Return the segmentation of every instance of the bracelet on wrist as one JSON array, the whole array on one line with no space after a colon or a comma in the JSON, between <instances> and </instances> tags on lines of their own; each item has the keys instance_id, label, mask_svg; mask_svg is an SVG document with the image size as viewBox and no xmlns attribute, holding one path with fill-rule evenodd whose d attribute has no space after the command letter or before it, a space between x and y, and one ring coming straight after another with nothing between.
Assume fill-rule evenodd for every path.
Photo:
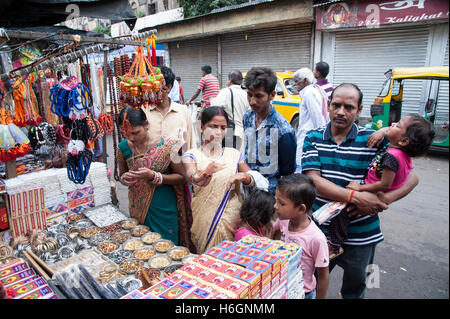
<instances>
[{"instance_id":1,"label":"bracelet on wrist","mask_svg":"<svg viewBox=\"0 0 450 319\"><path fill-rule=\"evenodd\" d=\"M347 202L350 203L352 203L352 200L355 190L352 190L349 195Z\"/></svg>"}]
</instances>

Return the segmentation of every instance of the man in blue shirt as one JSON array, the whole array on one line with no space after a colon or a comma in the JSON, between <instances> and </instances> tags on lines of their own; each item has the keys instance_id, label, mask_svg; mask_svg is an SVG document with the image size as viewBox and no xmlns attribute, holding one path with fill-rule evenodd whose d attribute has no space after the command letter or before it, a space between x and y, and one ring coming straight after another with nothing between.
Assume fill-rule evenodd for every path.
<instances>
[{"instance_id":1,"label":"man in blue shirt","mask_svg":"<svg viewBox=\"0 0 450 319\"><path fill-rule=\"evenodd\" d=\"M380 227L378 213L388 208L389 204L401 198L410 192L418 184L418 177L412 169L408 179L402 187L388 193L375 194L367 192L357 192L344 188L352 181L359 181L363 179L368 166L377 152L387 146L388 140L383 140L377 145L368 145L367 141L374 131L356 126L355 121L362 111L362 91L354 84L344 83L333 89L328 107L330 122L326 127L309 131L303 145L302 164L303 173L311 177L317 188L317 197L313 207L314 211L330 201L337 201L351 203L355 205L357 209L349 214L350 220L347 240L343 243L344 253L331 260L329 265L330 273L336 264L345 270L341 291L342 298L364 298L368 266L373 263L376 245L384 239ZM323 223L320 227L325 234L328 232L329 223Z\"/></svg>"},{"instance_id":2,"label":"man in blue shirt","mask_svg":"<svg viewBox=\"0 0 450 319\"><path fill-rule=\"evenodd\" d=\"M244 83L247 89L247 96L251 109L244 114L243 121L243 126L246 138L245 157L246 162L252 170L259 171L269 182L269 192L275 194L278 180L281 176L285 176L294 173L296 168L295 153L296 155L296 142L295 131L286 119L279 113L274 108L271 103L276 94L275 89L277 78L275 74L271 69L260 67L253 67L247 74L245 78Z\"/></svg>"}]
</instances>

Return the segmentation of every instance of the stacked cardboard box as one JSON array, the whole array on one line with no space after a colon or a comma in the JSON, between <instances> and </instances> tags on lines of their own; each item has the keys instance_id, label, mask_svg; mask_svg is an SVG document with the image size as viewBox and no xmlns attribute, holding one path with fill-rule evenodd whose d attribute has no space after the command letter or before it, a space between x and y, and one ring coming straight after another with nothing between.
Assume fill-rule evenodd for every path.
<instances>
[{"instance_id":1,"label":"stacked cardboard box","mask_svg":"<svg viewBox=\"0 0 450 319\"><path fill-rule=\"evenodd\" d=\"M15 299L57 299L45 280L40 276L29 266L27 262L20 258L19 258L0 266L0 281L4 286L9 297Z\"/></svg>"},{"instance_id":2,"label":"stacked cardboard box","mask_svg":"<svg viewBox=\"0 0 450 319\"><path fill-rule=\"evenodd\" d=\"M12 232L16 237L24 234L31 230L35 229L44 230L47 226L45 205L44 188L24 188L22 189L18 189L12 192L8 193L10 210L9 222Z\"/></svg>"},{"instance_id":3,"label":"stacked cardboard box","mask_svg":"<svg viewBox=\"0 0 450 319\"><path fill-rule=\"evenodd\" d=\"M210 298L217 299L284 299L294 296L298 299L304 286L295 286L302 277L300 263L302 248L295 244L287 244L281 241L274 241L266 238L249 235L237 242L229 241L224 241L174 272L169 277L146 290L133 293L123 298L139 298L183 299L196 298L206 299Z\"/></svg>"}]
</instances>

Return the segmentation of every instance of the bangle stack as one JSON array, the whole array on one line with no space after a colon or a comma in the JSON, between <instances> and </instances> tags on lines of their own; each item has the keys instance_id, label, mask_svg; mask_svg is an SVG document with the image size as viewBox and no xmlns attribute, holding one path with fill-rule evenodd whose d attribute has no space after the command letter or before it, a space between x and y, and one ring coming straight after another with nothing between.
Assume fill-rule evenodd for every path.
<instances>
[{"instance_id":1,"label":"bangle stack","mask_svg":"<svg viewBox=\"0 0 450 319\"><path fill-rule=\"evenodd\" d=\"M154 172L154 177L152 181L150 182L153 184L157 184L159 185L163 183L163 179L162 174L158 172Z\"/></svg>"}]
</instances>

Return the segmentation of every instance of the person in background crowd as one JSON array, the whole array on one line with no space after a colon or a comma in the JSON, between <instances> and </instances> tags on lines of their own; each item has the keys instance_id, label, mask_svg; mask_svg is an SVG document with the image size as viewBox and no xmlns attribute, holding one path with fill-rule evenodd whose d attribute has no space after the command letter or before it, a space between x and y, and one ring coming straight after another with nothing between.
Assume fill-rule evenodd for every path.
<instances>
[{"instance_id":1,"label":"person in background crowd","mask_svg":"<svg viewBox=\"0 0 450 319\"><path fill-rule=\"evenodd\" d=\"M191 117L186 107L171 100L168 93L172 90L173 84L175 80L175 76L170 68L164 66L160 68L164 77L166 84L163 88L163 98L161 103L154 106L148 106L143 108L150 123L150 133L154 136L168 136L184 142L183 152L196 146L196 139L193 130L193 125Z\"/></svg>"},{"instance_id":2,"label":"person in background crowd","mask_svg":"<svg viewBox=\"0 0 450 319\"><path fill-rule=\"evenodd\" d=\"M233 146L243 153L245 150L245 138L242 121L244 113L250 108L247 98L247 94L241 87L243 80L242 73L238 70L233 70L228 75L228 79L227 88L222 89L217 96L211 100L211 105L223 107L229 116L235 123L234 134L236 142Z\"/></svg>"},{"instance_id":3,"label":"person in background crowd","mask_svg":"<svg viewBox=\"0 0 450 319\"><path fill-rule=\"evenodd\" d=\"M247 92L247 96L251 109L244 114L243 123L246 141L245 154L245 160L251 169L257 171L269 180L269 184L268 191L274 195L278 179L283 176L292 174L296 168L295 158L296 146L295 131L286 119L279 113L274 108L271 103L276 94L275 87L277 82L277 78L275 74L271 69L262 67L253 67L247 74L244 81Z\"/></svg>"},{"instance_id":4,"label":"person in background crowd","mask_svg":"<svg viewBox=\"0 0 450 319\"><path fill-rule=\"evenodd\" d=\"M171 100L176 103L181 103L180 100L180 90L178 81L175 79L174 79L172 87L168 95Z\"/></svg>"},{"instance_id":5,"label":"person in background crowd","mask_svg":"<svg viewBox=\"0 0 450 319\"><path fill-rule=\"evenodd\" d=\"M343 83L334 89L328 107L330 121L327 126L308 132L303 145L302 166L303 173L312 178L317 189L317 197L313 207L314 211L331 201L353 203L357 208L349 213L350 221L347 240L343 243L344 253L330 261L330 272L338 264L344 271L341 294L344 299L357 298L364 298L367 274L367 266L373 263L376 245L384 239L380 227L378 213L388 208L389 204L407 195L418 183L418 176L413 169L404 185L390 192L373 194L368 192L353 191L345 188L351 181L359 181L364 177L366 170L376 153L386 147L388 141L384 140L377 146L369 147L367 142L370 136L374 131L356 125L355 120L360 114L363 108L362 102L363 96L361 91L355 84ZM329 221L318 226L324 233L328 234Z\"/></svg>"},{"instance_id":6,"label":"person in background crowd","mask_svg":"<svg viewBox=\"0 0 450 319\"><path fill-rule=\"evenodd\" d=\"M299 95L301 99L299 106L299 121L297 133L297 139L296 162L297 165L296 172L301 174L301 161L303 142L308 131L324 126L325 126L328 120L327 103L328 98L325 93L318 85L314 84L315 81L313 73L309 68L301 68L294 73L293 78L295 85L299 91Z\"/></svg>"},{"instance_id":7,"label":"person in background crowd","mask_svg":"<svg viewBox=\"0 0 450 319\"><path fill-rule=\"evenodd\" d=\"M179 85L180 99L179 103L182 104L186 103L184 101L184 93L183 88L181 84L181 78L178 76L176 76L176 81L177 81Z\"/></svg>"},{"instance_id":8,"label":"person in background crowd","mask_svg":"<svg viewBox=\"0 0 450 319\"><path fill-rule=\"evenodd\" d=\"M276 192L276 196L275 211L278 218L273 227L274 231L281 231L281 240L288 243L295 243L302 247L302 256L300 264L302 269L304 282L305 299L325 299L329 281L329 261L327 241L324 235L312 220L311 215L312 206L316 197L316 188L313 182L308 176L301 174L293 174L288 176L284 176L279 180ZM317 273L317 281L314 275L315 270Z\"/></svg>"},{"instance_id":9,"label":"person in background crowd","mask_svg":"<svg viewBox=\"0 0 450 319\"><path fill-rule=\"evenodd\" d=\"M255 185L252 176L247 173L251 170L243 159L242 154L234 148L222 147L222 141L225 136L229 119L223 108L213 106L203 110L201 116L202 144L200 148L187 151L182 158L185 169L185 177L193 186L192 208L193 222L191 230L192 240L199 254L225 240L233 240L236 227L239 221L239 211L241 204L239 182L249 186Z\"/></svg>"},{"instance_id":10,"label":"person in background crowd","mask_svg":"<svg viewBox=\"0 0 450 319\"><path fill-rule=\"evenodd\" d=\"M164 239L172 240L176 244L185 244L179 242L178 229L178 216L183 214L184 198L177 199L174 185L181 185L185 183L183 165L172 161L179 151L182 143L172 138L163 136L153 137L149 134L149 123L143 110L127 106L120 111L118 124L125 137L118 145L117 158L120 175L120 181L123 185L128 186L129 208L130 215L135 218L142 224L149 226L151 230L160 233Z\"/></svg>"},{"instance_id":11,"label":"person in background crowd","mask_svg":"<svg viewBox=\"0 0 450 319\"><path fill-rule=\"evenodd\" d=\"M193 96L186 102L187 105L191 104L191 102L197 98L200 93L202 93L203 105L206 108L210 106L210 100L218 95L220 88L219 82L217 78L211 74L212 70L210 65L206 65L201 67L202 73L202 77L200 81L197 89Z\"/></svg>"},{"instance_id":12,"label":"person in background crowd","mask_svg":"<svg viewBox=\"0 0 450 319\"><path fill-rule=\"evenodd\" d=\"M330 99L333 88L332 84L328 82L327 78L326 78L329 73L329 67L328 63L321 61L317 63L316 64L314 70L314 77L316 78L317 82L316 84L320 86L328 96L328 99Z\"/></svg>"}]
</instances>

